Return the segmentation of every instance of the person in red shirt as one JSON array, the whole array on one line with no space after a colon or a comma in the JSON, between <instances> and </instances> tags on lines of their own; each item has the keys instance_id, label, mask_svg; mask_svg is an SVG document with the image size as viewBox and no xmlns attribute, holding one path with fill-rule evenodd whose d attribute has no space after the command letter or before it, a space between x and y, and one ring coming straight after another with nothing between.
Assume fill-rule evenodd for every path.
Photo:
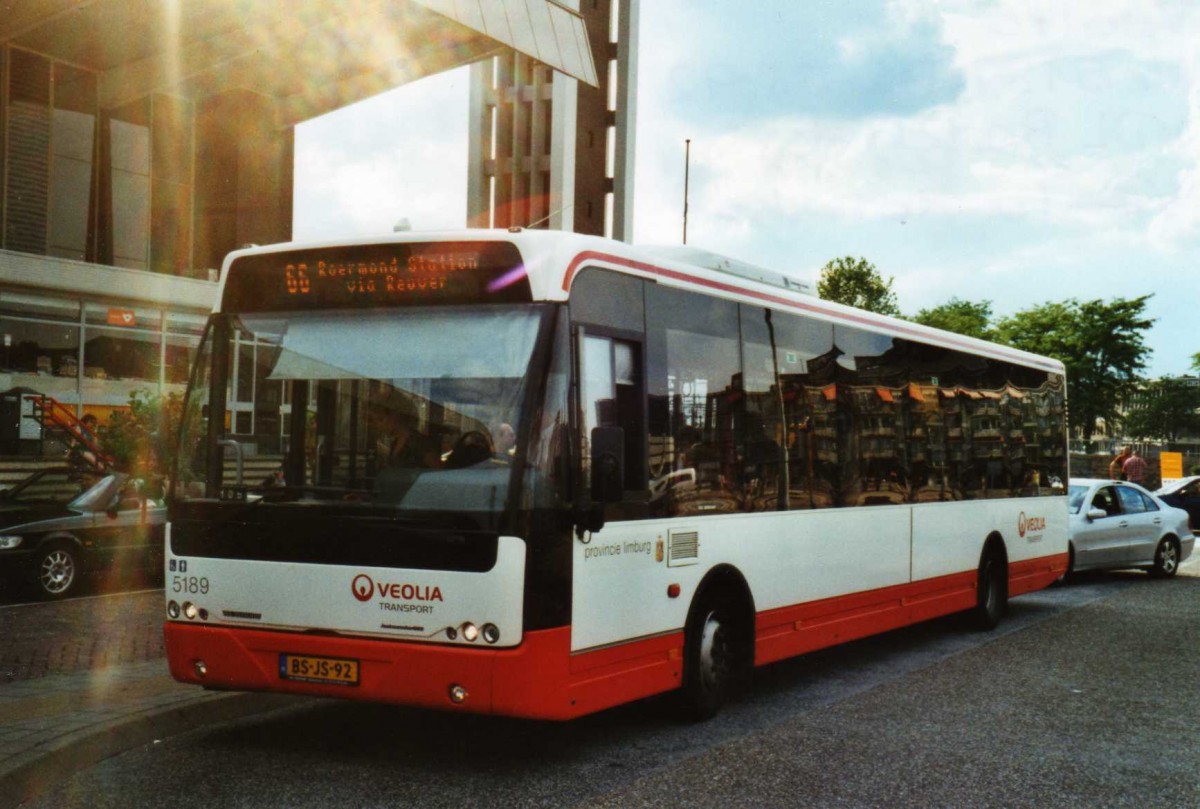
<instances>
[{"instance_id":1,"label":"person in red shirt","mask_svg":"<svg viewBox=\"0 0 1200 809\"><path fill-rule=\"evenodd\" d=\"M1144 460L1140 457L1135 449L1131 451L1130 457L1125 460L1122 466L1122 470L1126 480L1140 484L1142 483L1146 464Z\"/></svg>"}]
</instances>

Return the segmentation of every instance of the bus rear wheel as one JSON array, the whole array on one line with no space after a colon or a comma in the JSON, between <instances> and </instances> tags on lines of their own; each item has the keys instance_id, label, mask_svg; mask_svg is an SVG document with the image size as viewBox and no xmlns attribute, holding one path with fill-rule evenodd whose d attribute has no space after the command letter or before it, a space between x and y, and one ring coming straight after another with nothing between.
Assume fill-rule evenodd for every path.
<instances>
[{"instance_id":1,"label":"bus rear wheel","mask_svg":"<svg viewBox=\"0 0 1200 809\"><path fill-rule=\"evenodd\" d=\"M750 663L747 652L750 647L750 637L743 637L746 631L739 600L727 592L717 591L703 594L693 607L685 630L684 673L680 702L683 716L691 721L703 721L715 715L728 700L749 671Z\"/></svg>"},{"instance_id":2,"label":"bus rear wheel","mask_svg":"<svg viewBox=\"0 0 1200 809\"><path fill-rule=\"evenodd\" d=\"M1007 610L1007 575L1006 564L1002 554L993 549L988 549L981 562L978 575L977 603L972 612L972 621L976 628L982 631L993 630L1000 622Z\"/></svg>"}]
</instances>

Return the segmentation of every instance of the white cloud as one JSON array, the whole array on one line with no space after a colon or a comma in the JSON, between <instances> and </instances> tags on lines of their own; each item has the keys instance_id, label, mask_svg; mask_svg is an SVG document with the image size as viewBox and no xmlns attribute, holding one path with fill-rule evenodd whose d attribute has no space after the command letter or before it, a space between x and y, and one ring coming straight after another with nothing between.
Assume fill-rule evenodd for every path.
<instances>
[{"instance_id":1,"label":"white cloud","mask_svg":"<svg viewBox=\"0 0 1200 809\"><path fill-rule=\"evenodd\" d=\"M418 230L465 227L466 208L467 98L468 71L457 70L418 81L300 126L297 131L294 235L300 240L388 233L402 217Z\"/></svg>"},{"instance_id":2,"label":"white cloud","mask_svg":"<svg viewBox=\"0 0 1200 809\"><path fill-rule=\"evenodd\" d=\"M1115 1L1042 4L1033 0L1007 0L982 7L975 3L904 3L892 16L911 18L946 6L941 22L966 78L966 88L956 101L908 116L842 120L765 116L726 131L708 132L693 152L703 183L693 187L695 213L726 224L752 221L769 213L825 213L850 218L1017 216L1039 225L1132 231L1159 248L1194 235L1200 221L1199 123L1194 99L1191 105L1191 133L1174 146L1154 121L1187 121L1187 101L1176 96L1113 98L1114 88L1145 96L1160 84L1160 70L1191 82L1195 99L1196 71L1187 60L1200 36L1200 12L1159 12L1142 4ZM652 206L672 201L640 196L639 233L646 237L669 218ZM658 117L645 122L650 133L658 126L688 132L688 123ZM842 50L858 59L870 53L861 40L845 40ZM651 78L650 97L670 92ZM1179 180L1164 182L1161 173L1165 168ZM1140 68L1138 59L1149 59L1150 73ZM1163 44L1164 26L1173 28Z\"/></svg>"}]
</instances>

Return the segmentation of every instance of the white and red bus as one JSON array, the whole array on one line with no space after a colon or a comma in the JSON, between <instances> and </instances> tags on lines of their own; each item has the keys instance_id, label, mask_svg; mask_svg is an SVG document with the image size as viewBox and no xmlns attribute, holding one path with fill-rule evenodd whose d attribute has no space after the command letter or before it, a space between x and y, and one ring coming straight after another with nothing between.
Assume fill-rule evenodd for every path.
<instances>
[{"instance_id":1,"label":"white and red bus","mask_svg":"<svg viewBox=\"0 0 1200 809\"><path fill-rule=\"evenodd\" d=\"M378 240L253 248L230 254L190 384L169 512L165 635L173 677L210 688L283 692L562 720L675 689L691 714L709 716L753 667L949 613L966 612L987 629L1002 618L1008 598L1047 586L1067 565L1065 379L1058 361L818 300L791 279L720 257L553 232L472 230L445 234L402 233ZM272 452L282 460L265 476L244 471Z\"/></svg>"}]
</instances>

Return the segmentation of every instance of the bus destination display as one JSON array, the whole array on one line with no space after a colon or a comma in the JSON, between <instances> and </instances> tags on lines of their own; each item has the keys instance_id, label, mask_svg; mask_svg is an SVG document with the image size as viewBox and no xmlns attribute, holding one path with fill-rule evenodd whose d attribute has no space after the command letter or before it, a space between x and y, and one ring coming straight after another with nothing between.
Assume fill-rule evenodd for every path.
<instances>
[{"instance_id":1,"label":"bus destination display","mask_svg":"<svg viewBox=\"0 0 1200 809\"><path fill-rule=\"evenodd\" d=\"M532 296L520 256L514 244L498 242L469 243L410 243L310 249L246 256L233 261L225 286L223 309L230 311L282 311L339 308L364 308L458 303L529 302Z\"/></svg>"}]
</instances>

